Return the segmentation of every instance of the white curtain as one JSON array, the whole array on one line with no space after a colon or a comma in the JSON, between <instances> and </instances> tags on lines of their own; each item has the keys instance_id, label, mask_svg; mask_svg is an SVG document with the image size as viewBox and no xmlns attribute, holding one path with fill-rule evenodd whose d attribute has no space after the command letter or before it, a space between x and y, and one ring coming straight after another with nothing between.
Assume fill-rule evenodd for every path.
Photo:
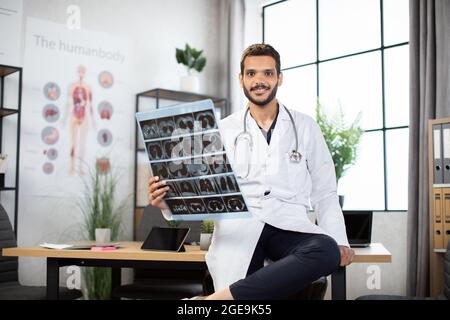
<instances>
[{"instance_id":1,"label":"white curtain","mask_svg":"<svg viewBox=\"0 0 450 320\"><path fill-rule=\"evenodd\" d=\"M240 60L242 52L244 48L245 14L245 0L221 0L219 5L220 13L220 61L221 65L219 73L219 82L220 94L228 99L232 113L243 107L243 94L238 79L238 75L240 71Z\"/></svg>"}]
</instances>

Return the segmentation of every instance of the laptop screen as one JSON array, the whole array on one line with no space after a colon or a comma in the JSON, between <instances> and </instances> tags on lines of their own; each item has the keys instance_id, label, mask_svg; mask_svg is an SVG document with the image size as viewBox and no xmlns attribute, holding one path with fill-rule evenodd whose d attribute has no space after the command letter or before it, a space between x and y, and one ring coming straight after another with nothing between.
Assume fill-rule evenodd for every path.
<instances>
[{"instance_id":1,"label":"laptop screen","mask_svg":"<svg viewBox=\"0 0 450 320\"><path fill-rule=\"evenodd\" d=\"M343 211L346 228L347 235L350 245L356 246L361 245L359 246L369 245L371 242L372 224L372 219L373 211Z\"/></svg>"}]
</instances>

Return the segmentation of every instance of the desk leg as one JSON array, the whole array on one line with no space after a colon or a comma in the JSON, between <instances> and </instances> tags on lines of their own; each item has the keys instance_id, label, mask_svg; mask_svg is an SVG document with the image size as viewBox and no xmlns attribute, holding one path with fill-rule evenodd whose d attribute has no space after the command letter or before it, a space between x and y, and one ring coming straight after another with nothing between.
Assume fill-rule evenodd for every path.
<instances>
[{"instance_id":1,"label":"desk leg","mask_svg":"<svg viewBox=\"0 0 450 320\"><path fill-rule=\"evenodd\" d=\"M120 298L115 298L113 295L114 289L120 286L121 284L121 268L120 268L115 267L111 268L111 299L114 300L120 300Z\"/></svg>"},{"instance_id":2,"label":"desk leg","mask_svg":"<svg viewBox=\"0 0 450 320\"><path fill-rule=\"evenodd\" d=\"M50 300L55 300L59 299L59 266L58 259L51 258L47 258L47 282L46 287L47 293L46 291L47 299Z\"/></svg>"},{"instance_id":3,"label":"desk leg","mask_svg":"<svg viewBox=\"0 0 450 320\"><path fill-rule=\"evenodd\" d=\"M339 267L331 276L332 286L332 290L331 294L332 296L332 300L346 300L346 268L344 267Z\"/></svg>"}]
</instances>

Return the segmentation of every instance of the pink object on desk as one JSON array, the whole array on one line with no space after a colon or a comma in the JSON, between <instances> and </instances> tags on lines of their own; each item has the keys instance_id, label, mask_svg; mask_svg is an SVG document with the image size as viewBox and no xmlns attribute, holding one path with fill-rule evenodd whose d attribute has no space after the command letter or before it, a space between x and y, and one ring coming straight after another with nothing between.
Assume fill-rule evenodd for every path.
<instances>
[{"instance_id":1,"label":"pink object on desk","mask_svg":"<svg viewBox=\"0 0 450 320\"><path fill-rule=\"evenodd\" d=\"M109 251L116 250L116 247L112 246L108 246L110 247L92 247L91 250L94 251Z\"/></svg>"}]
</instances>

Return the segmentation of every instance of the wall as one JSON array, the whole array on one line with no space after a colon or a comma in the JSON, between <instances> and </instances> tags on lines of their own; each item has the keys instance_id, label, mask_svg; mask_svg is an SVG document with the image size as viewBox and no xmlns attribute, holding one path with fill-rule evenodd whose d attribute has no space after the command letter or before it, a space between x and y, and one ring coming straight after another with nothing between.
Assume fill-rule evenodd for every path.
<instances>
[{"instance_id":1,"label":"wall","mask_svg":"<svg viewBox=\"0 0 450 320\"><path fill-rule=\"evenodd\" d=\"M372 241L382 243L392 254L392 263L359 263L351 264L347 269L347 299L354 299L362 295L379 294L406 295L406 259L407 245L406 241L407 237L407 212L374 212L373 219L373 224ZM374 282L371 281L373 273L373 266L379 267L380 283L379 288L373 286ZM330 290L331 286L331 282L329 282L326 298L330 299L331 295Z\"/></svg>"},{"instance_id":2,"label":"wall","mask_svg":"<svg viewBox=\"0 0 450 320\"><path fill-rule=\"evenodd\" d=\"M132 76L129 85L133 94L157 87L177 90L179 86L179 78L186 73L185 67L177 64L175 58L175 47L184 47L186 42L197 48L203 48L208 59L206 67L200 75L200 83L201 91L207 94L218 95L217 83L218 53L218 1L204 0L179 1L173 0L134 0L130 1L108 0L89 1L85 0L73 1L47 0L24 0L23 39L25 38L27 18L31 17L64 25L68 16L66 10L68 5L75 4L81 8L81 27L86 30L106 33L116 37L129 39L132 45ZM44 241L51 242L58 242L77 239L82 218L80 212L66 199L26 195L28 190L21 190L19 211L18 240L20 246L34 246ZM45 283L45 263L44 259L28 258L20 258L20 280L25 285L39 285ZM130 96L129 112L121 115L129 142L125 152L129 153L129 158L133 160L134 138L134 99ZM124 183L120 192L121 196L133 193L134 166L133 161L123 164L127 169L122 179L131 183ZM124 219L123 239L132 239L133 212L131 203ZM21 185L27 186L26 174L21 174ZM30 160L31 154L21 153L22 160ZM61 271L61 282L65 281L65 272ZM50 63L47 61L36 61L36 63ZM23 111L30 107L23 104ZM26 172L26 168L21 168L21 173ZM21 52L24 56L25 45ZM24 86L24 90L32 89ZM22 128L23 132L30 128ZM26 79L26 70L23 71Z\"/></svg>"},{"instance_id":3,"label":"wall","mask_svg":"<svg viewBox=\"0 0 450 320\"><path fill-rule=\"evenodd\" d=\"M354 299L360 296L373 294L406 295L406 281L407 245L406 241L407 237L407 212L374 212L372 226L372 243L382 243L387 250L391 253L392 257L391 263L354 263L346 268L347 286L347 299ZM328 288L325 297L326 300L331 299L331 277L328 277ZM315 215L313 211L309 215L310 220L315 222Z\"/></svg>"}]
</instances>

